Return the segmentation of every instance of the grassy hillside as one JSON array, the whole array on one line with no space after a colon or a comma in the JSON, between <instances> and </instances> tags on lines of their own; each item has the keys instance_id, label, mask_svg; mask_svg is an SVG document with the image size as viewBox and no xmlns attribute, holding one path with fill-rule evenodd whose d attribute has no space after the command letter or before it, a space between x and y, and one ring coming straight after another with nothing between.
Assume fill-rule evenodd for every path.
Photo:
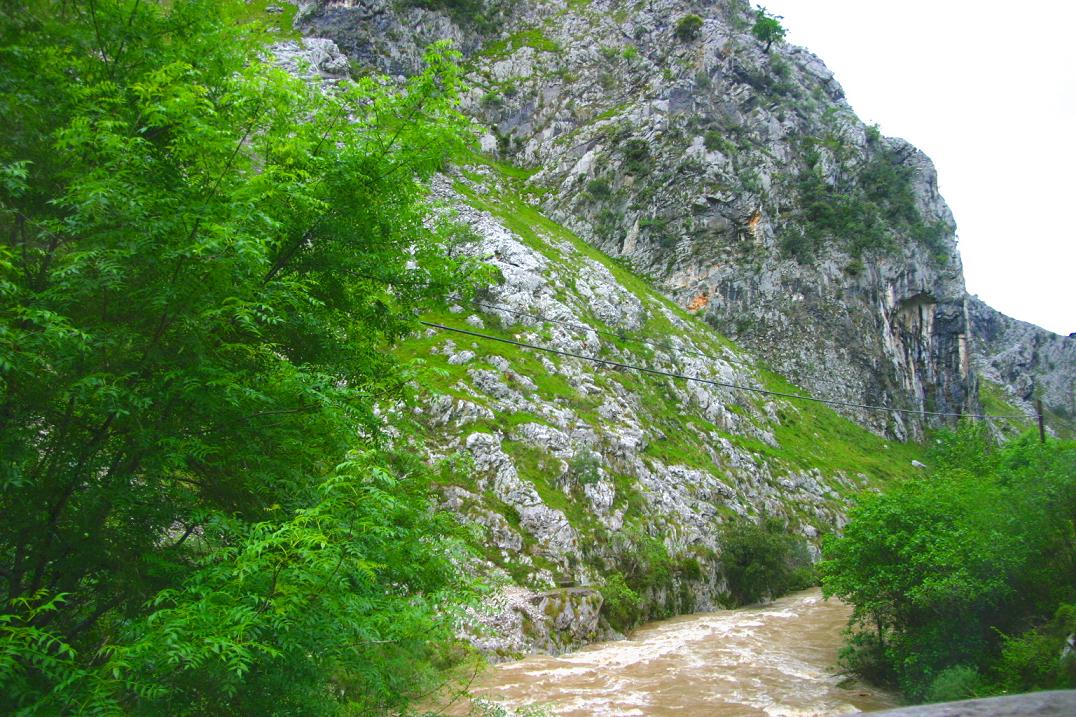
<instances>
[{"instance_id":1,"label":"grassy hillside","mask_svg":"<svg viewBox=\"0 0 1076 717\"><path fill-rule=\"evenodd\" d=\"M479 160L458 173L451 186L462 219L480 238L469 250L507 271L506 279L479 297L480 305L462 305L424 316L430 322L481 334L489 338L431 329L400 346L399 355L421 365L431 389L418 416L422 443L432 454L466 453L470 435L483 432L493 437L522 481L532 487L545 506L564 515L581 547L565 552L521 523L520 510L490 476L461 474L448 481L469 494L463 512L491 532L506 525L520 536L518 551L481 539L486 558L518 583L537 589L551 587L550 579L599 586L630 572L629 555L649 550L671 567L658 582L636 576L634 590L653 596L646 608L652 615L693 608L695 599L681 599L692 582L719 596L723 588L717 568L720 528L737 516L778 515L792 531L813 537L832 530L853 495L917 473L911 461L923 458L924 446L892 442L866 430L820 403L772 397L758 391L802 392L623 266L528 204L527 172ZM655 370L700 377L743 389L715 386L608 365L511 344L505 339ZM621 305L638 303L640 319L634 327L596 308L595 294L616 295ZM500 232L537 263L533 273L521 275L501 253L512 253L489 238ZM473 419L453 422L432 407L442 395L472 407ZM625 431L638 436L630 450L621 445ZM593 498L604 489L613 494L609 506ZM595 293L595 274L608 283ZM519 288L533 283L535 296Z\"/></svg>"}]
</instances>

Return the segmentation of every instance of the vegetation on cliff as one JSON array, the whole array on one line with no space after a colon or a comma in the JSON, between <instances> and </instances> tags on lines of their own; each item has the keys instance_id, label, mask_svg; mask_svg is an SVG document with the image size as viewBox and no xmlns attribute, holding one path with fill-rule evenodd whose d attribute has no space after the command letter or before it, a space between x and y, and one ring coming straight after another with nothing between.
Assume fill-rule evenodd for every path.
<instances>
[{"instance_id":1,"label":"vegetation on cliff","mask_svg":"<svg viewBox=\"0 0 1076 717\"><path fill-rule=\"evenodd\" d=\"M930 474L896 484L883 494L864 499L852 512L843 536L826 541L821 569L824 593L854 604L849 646L843 658L849 668L875 681L892 684L916 701L954 699L1005 692L1076 686L1076 657L1063 652L1066 638L1073 633L1076 592L1076 443L1057 441L1040 444L1037 435L1028 434L1001 447L991 445L980 426L965 426L960 432L944 434L932 454Z\"/></svg>"},{"instance_id":2,"label":"vegetation on cliff","mask_svg":"<svg viewBox=\"0 0 1076 717\"><path fill-rule=\"evenodd\" d=\"M451 201L492 242L486 255L457 245L462 229L427 206L427 183L467 142L467 123L455 110L460 84L453 54L438 46L404 87L372 76L319 89L266 63L265 39L290 36L291 7L254 31L247 24L267 2L37 1L5 4L0 20L0 448L0 712L19 714L373 714L400 711L458 660L459 612L477 590L469 575L481 571L539 591L572 581L602 592L604 625L622 629L716 599L745 604L810 581L806 540L838 523L849 496L914 472L919 445L891 443L819 404L794 401L795 388L523 198L550 191L522 181L532 172L484 161L453 172ZM893 238L879 223L929 229L913 203L910 171L882 147L851 187L832 186L815 162L798 179L813 247L829 240L884 244ZM1073 614L1066 610L1014 638L983 638L993 663L944 658L908 666L896 622L886 618L873 656L911 679L994 679L1007 686L1060 683L1046 659ZM617 125L617 162L645 187L664 160L654 143ZM560 54L558 42L528 29L488 47ZM418 331L417 316L482 329L459 347L442 333ZM476 0L407 0L475 21ZM1072 595L1057 593L1001 629L1024 629ZM747 148L699 125L701 148L742 155ZM627 189L598 174L584 185L592 198L622 196ZM683 45L701 40L707 23L690 13L677 26ZM641 216L638 230L677 244L665 218ZM641 49L600 49L604 62L640 63ZM992 507L1016 494L1001 478L982 498ZM489 282L491 266L516 267L518 284ZM1064 528L1042 518L1016 537ZM1032 491L1018 505L1031 512L1044 506ZM1014 589L1050 577L1030 571Z\"/></svg>"},{"instance_id":3,"label":"vegetation on cliff","mask_svg":"<svg viewBox=\"0 0 1076 717\"><path fill-rule=\"evenodd\" d=\"M449 311L426 314L432 322L478 331L468 337L433 331L400 344L400 356L424 360L431 392L418 420L426 425L426 447L442 455L458 451L480 433L505 454L489 459L534 488L543 505L562 514L567 528L546 532L527 519L535 503L488 471L456 476L448 491L468 503L458 511L485 526L479 549L494 573L501 568L515 584L543 592L565 582L599 589L604 597L602 616L611 628L625 633L644 620L672 616L703 605L751 603L805 584L806 536L830 531L850 494L917 471L911 462L922 457L922 446L886 441L818 403L776 400L750 390L732 391L610 367L512 344L517 340L626 364L716 379L793 395L801 390L753 363L738 347L569 230L540 213L520 196L528 187L520 171L479 159L457 173L455 206L481 239L465 249L503 269L503 282L489 287L474 306L464 301ZM574 548L558 541L571 532L582 538ZM638 325L630 328L633 306L640 308Z\"/></svg>"},{"instance_id":4,"label":"vegetation on cliff","mask_svg":"<svg viewBox=\"0 0 1076 717\"><path fill-rule=\"evenodd\" d=\"M0 24L0 413L0 708L4 714L319 714L372 711L406 701L448 657L454 608L471 588L460 570L456 522L430 510L423 462L390 451L374 403L403 395L412 373L385 348L414 329L415 311L436 306L445 292L467 291L469 264L449 258L450 230L428 227L422 184L462 142L464 124L454 110L457 71L448 52L429 53L427 70L398 91L372 78L326 93L264 63L258 36L221 19L220 3L207 0L56 2L5 4Z\"/></svg>"}]
</instances>

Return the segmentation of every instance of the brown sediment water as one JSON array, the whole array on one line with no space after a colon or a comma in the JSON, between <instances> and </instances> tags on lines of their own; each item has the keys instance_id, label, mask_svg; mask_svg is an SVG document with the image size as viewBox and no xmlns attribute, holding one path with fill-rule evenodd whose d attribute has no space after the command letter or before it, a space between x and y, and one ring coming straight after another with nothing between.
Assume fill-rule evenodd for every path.
<instances>
[{"instance_id":1,"label":"brown sediment water","mask_svg":"<svg viewBox=\"0 0 1076 717\"><path fill-rule=\"evenodd\" d=\"M851 608L835 600L825 601L817 589L790 595L764 606L689 615L646 624L626 640L598 643L560 657L536 656L495 666L480 674L469 689L471 697L510 706L544 705L551 714L578 717L645 716L649 717L732 716L754 715L776 717L836 715L889 708L897 705L893 695L845 679L837 673L836 658ZM458 701L446 714L468 714L468 705Z\"/></svg>"}]
</instances>

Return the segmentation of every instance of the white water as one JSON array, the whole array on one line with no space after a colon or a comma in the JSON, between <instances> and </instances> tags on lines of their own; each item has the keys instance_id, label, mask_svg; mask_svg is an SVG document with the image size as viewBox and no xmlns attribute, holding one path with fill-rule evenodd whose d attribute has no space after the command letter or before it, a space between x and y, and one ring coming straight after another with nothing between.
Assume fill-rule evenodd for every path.
<instances>
[{"instance_id":1,"label":"white water","mask_svg":"<svg viewBox=\"0 0 1076 717\"><path fill-rule=\"evenodd\" d=\"M561 657L533 656L520 661L498 665L479 675L469 690L471 696L510 706L543 705L553 714L582 717L645 716L649 717L744 716L788 717L835 715L888 708L897 705L892 695L844 679L836 670L836 659L850 608L834 600L824 601L817 589L784 597L767 606L689 615L644 625L627 640L595 644ZM467 714L467 704L456 703L446 714Z\"/></svg>"}]
</instances>

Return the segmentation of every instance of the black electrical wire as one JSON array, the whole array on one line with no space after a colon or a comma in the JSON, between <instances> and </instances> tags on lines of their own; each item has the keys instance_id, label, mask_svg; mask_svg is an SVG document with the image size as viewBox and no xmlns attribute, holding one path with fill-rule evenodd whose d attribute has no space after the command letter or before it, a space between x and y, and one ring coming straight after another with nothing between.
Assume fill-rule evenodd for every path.
<instances>
[{"instance_id":1,"label":"black electrical wire","mask_svg":"<svg viewBox=\"0 0 1076 717\"><path fill-rule=\"evenodd\" d=\"M918 415L988 419L1027 419L1022 415L995 415L940 412L897 408L806 396L740 385L639 366L601 358L494 336L473 331L432 322L420 320L419 323L435 329L457 333L474 337L587 361L617 368L633 370L653 375L717 386L737 390L784 398L808 401L831 405Z\"/></svg>"},{"instance_id":2,"label":"black electrical wire","mask_svg":"<svg viewBox=\"0 0 1076 717\"><path fill-rule=\"evenodd\" d=\"M720 360L728 363L753 367L753 365L746 361L725 357L716 358L708 354L692 349L681 348L669 343L642 338L628 333L595 328L583 323L554 319L510 308L506 306L473 300L474 305L494 311L500 311L533 319L537 321L553 323L574 328L581 331L589 331L628 342L662 348L676 352L690 354L710 360Z\"/></svg>"}]
</instances>

